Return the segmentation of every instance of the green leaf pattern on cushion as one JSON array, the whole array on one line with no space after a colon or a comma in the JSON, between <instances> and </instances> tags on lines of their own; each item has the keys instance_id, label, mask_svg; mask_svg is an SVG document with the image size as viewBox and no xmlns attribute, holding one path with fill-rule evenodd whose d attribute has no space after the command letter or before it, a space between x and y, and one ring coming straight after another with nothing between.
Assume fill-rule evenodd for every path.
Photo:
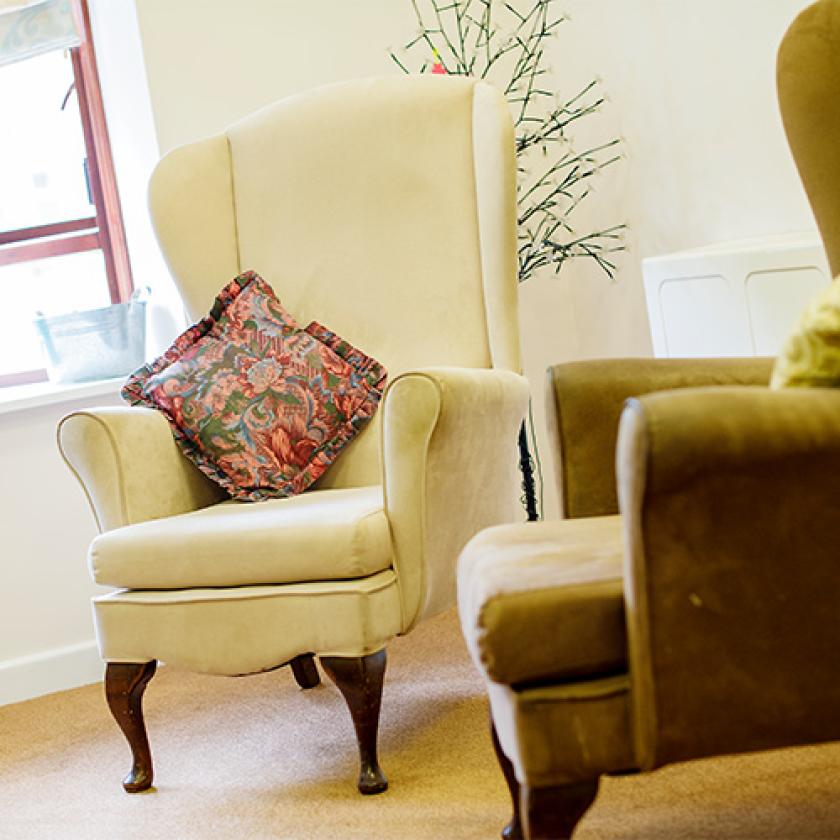
<instances>
[{"instance_id":1,"label":"green leaf pattern on cushion","mask_svg":"<svg viewBox=\"0 0 840 840\"><path fill-rule=\"evenodd\" d=\"M134 372L123 387L122 396L133 404L149 406L163 412L182 451L197 467L237 499L253 501L299 494L321 476L343 448L372 419L388 377L383 366L316 322L302 329L280 303L269 284L251 270L238 276L221 291L207 317L184 332L160 358Z\"/></svg>"}]
</instances>

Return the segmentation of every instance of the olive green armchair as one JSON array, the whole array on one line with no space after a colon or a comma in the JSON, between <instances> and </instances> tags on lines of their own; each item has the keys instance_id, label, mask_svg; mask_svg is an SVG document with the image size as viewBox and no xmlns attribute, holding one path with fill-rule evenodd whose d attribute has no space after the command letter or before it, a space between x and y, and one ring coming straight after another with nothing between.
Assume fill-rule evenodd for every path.
<instances>
[{"instance_id":1,"label":"olive green armchair","mask_svg":"<svg viewBox=\"0 0 840 840\"><path fill-rule=\"evenodd\" d=\"M703 757L840 739L840 528L840 392L833 389L768 389L772 359L719 359L715 360L619 360L562 364L549 370L550 402L560 459L559 481L566 520L494 527L475 537L462 552L459 570L459 603L464 632L474 660L487 681L497 754L513 798L514 817L502 836L538 840L568 838L595 798L599 776L652 770L665 764ZM784 39L778 60L778 90L788 137L819 224L834 274L840 265L840 0L821 0L801 14Z\"/></svg>"}]
</instances>

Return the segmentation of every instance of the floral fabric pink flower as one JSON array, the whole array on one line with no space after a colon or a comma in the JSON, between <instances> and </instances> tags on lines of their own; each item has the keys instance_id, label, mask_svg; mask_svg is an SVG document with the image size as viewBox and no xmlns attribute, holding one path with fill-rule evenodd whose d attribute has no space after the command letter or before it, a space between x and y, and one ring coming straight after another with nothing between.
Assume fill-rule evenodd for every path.
<instances>
[{"instance_id":1,"label":"floral fabric pink flower","mask_svg":"<svg viewBox=\"0 0 840 840\"><path fill-rule=\"evenodd\" d=\"M209 315L185 331L161 357L131 374L121 393L132 404L149 406L163 412L182 451L197 467L237 499L253 501L299 494L323 474L347 443L371 420L381 397L388 376L382 365L314 321L303 329L281 305L269 284L250 270L238 276L220 292Z\"/></svg>"}]
</instances>

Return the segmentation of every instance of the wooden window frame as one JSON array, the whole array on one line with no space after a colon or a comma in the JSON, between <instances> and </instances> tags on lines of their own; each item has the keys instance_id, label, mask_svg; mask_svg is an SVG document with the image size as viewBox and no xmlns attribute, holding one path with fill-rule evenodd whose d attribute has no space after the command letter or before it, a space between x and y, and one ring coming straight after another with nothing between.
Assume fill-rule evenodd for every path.
<instances>
[{"instance_id":1,"label":"wooden window frame","mask_svg":"<svg viewBox=\"0 0 840 840\"><path fill-rule=\"evenodd\" d=\"M103 252L109 296L112 303L124 302L130 297L133 287L130 264L95 55L87 0L72 0L73 10L80 36L80 45L69 49L88 164L88 177L96 215L80 219L72 219L20 229L0 232L0 266L99 249ZM0 375L0 387L48 381L47 372L44 368Z\"/></svg>"}]
</instances>

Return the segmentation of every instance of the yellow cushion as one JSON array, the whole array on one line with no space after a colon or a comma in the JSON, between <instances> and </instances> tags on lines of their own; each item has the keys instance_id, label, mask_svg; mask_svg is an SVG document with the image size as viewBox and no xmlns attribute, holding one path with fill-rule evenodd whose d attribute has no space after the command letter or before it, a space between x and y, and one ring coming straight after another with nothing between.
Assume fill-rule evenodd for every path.
<instances>
[{"instance_id":1,"label":"yellow cushion","mask_svg":"<svg viewBox=\"0 0 840 840\"><path fill-rule=\"evenodd\" d=\"M787 340L776 362L771 379L770 388L793 387L840 387L840 280L836 280L822 291L807 305L794 330Z\"/></svg>"},{"instance_id":2,"label":"yellow cushion","mask_svg":"<svg viewBox=\"0 0 840 840\"><path fill-rule=\"evenodd\" d=\"M474 658L492 681L513 685L546 680L608 674L626 669L627 658L622 580L621 517L610 516L498 526L483 531L466 546L459 560L459 607L464 633Z\"/></svg>"},{"instance_id":3,"label":"yellow cushion","mask_svg":"<svg viewBox=\"0 0 840 840\"><path fill-rule=\"evenodd\" d=\"M96 583L135 589L176 589L192 587L236 586L360 578L391 567L391 542L380 486L339 490L312 491L296 497L253 503L227 501L193 512L123 527L101 534L92 542L89 560Z\"/></svg>"}]
</instances>

